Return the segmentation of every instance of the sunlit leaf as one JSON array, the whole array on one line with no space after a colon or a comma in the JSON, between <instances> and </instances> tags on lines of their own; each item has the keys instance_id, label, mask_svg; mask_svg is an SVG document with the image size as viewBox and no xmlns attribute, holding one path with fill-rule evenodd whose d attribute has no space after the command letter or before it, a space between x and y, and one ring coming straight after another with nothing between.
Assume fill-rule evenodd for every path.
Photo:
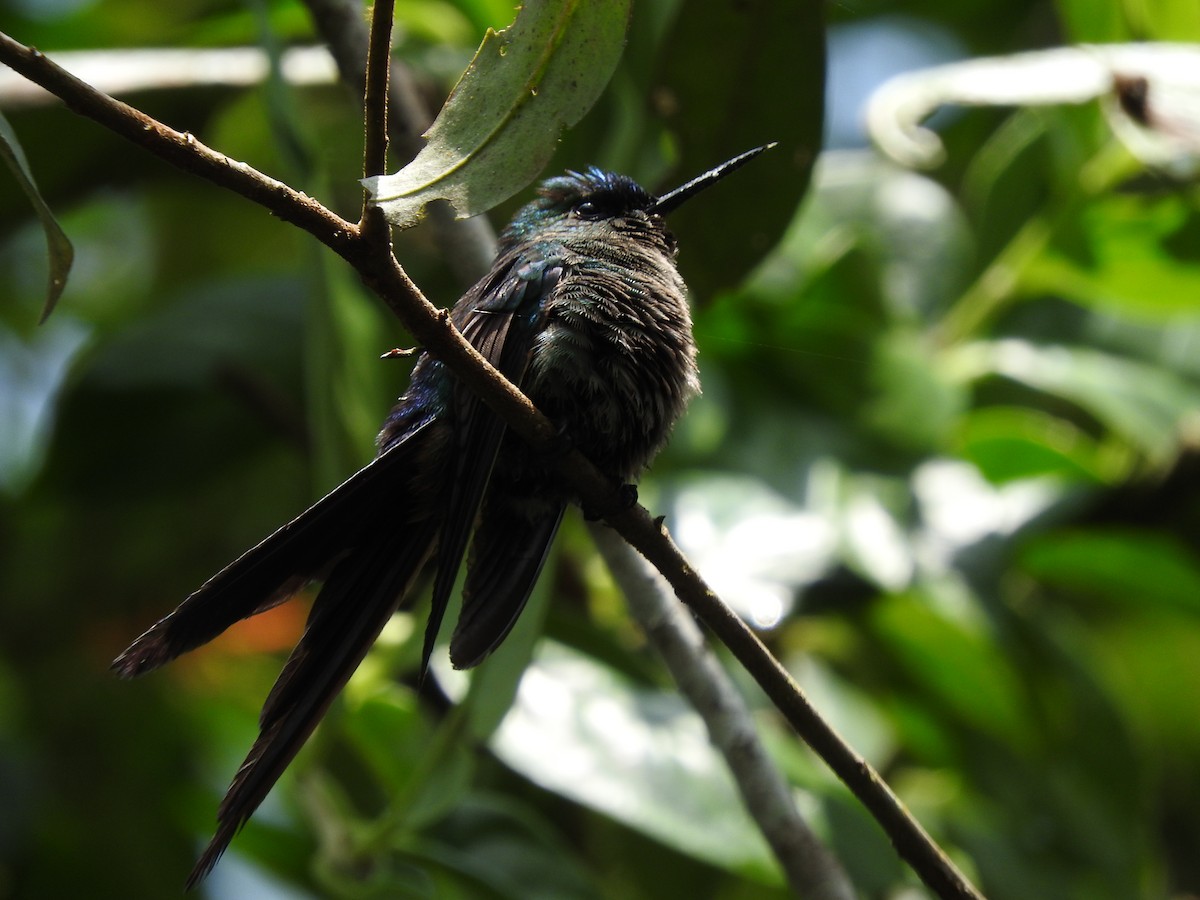
<instances>
[{"instance_id":1,"label":"sunlit leaf","mask_svg":"<svg viewBox=\"0 0 1200 900\"><path fill-rule=\"evenodd\" d=\"M818 514L798 508L754 478L710 475L704 478L689 479L674 489L670 519L675 536L704 577L728 604L760 627L774 627L791 610L798 588L822 575L831 565L837 538L834 525Z\"/></svg>"},{"instance_id":2,"label":"sunlit leaf","mask_svg":"<svg viewBox=\"0 0 1200 900\"><path fill-rule=\"evenodd\" d=\"M701 721L677 694L635 689L624 677L594 660L556 644L543 642L534 664L526 671L515 705L491 741L491 747L504 762L539 785L599 811L686 854L769 881L777 877L764 841L747 817L723 763L708 739Z\"/></svg>"},{"instance_id":3,"label":"sunlit leaf","mask_svg":"<svg viewBox=\"0 0 1200 900\"><path fill-rule=\"evenodd\" d=\"M1200 312L1200 259L1196 242L1200 232L1200 220L1184 197L1113 196L1091 203L1074 222L1080 240L1086 244L1082 251L1072 254L1053 249L1032 261L1021 276L1024 289L1061 295L1087 306L1104 309L1145 320L1162 320Z\"/></svg>"},{"instance_id":4,"label":"sunlit leaf","mask_svg":"<svg viewBox=\"0 0 1200 900\"><path fill-rule=\"evenodd\" d=\"M961 375L974 378L997 374L1075 403L1158 465L1164 463L1176 448L1181 425L1200 403L1200 390L1170 371L1085 347L1044 346L1012 338L989 342L979 342L954 350L952 364Z\"/></svg>"},{"instance_id":5,"label":"sunlit leaf","mask_svg":"<svg viewBox=\"0 0 1200 900\"><path fill-rule=\"evenodd\" d=\"M893 316L906 321L929 315L955 297L964 285L971 250L967 222L952 193L926 175L900 169L872 153L826 150L814 170L812 189L801 214L795 218L773 252L762 261L749 280L755 292L779 290L792 297L797 280L815 277L855 247L868 254L879 268L879 287Z\"/></svg>"},{"instance_id":6,"label":"sunlit leaf","mask_svg":"<svg viewBox=\"0 0 1200 900\"><path fill-rule=\"evenodd\" d=\"M960 420L957 442L961 452L992 482L999 483L1045 475L1057 475L1069 480L1112 481L1126 472L1120 458L1104 453L1104 447L1074 424L1060 417L1022 407L992 406L971 411Z\"/></svg>"},{"instance_id":7,"label":"sunlit leaf","mask_svg":"<svg viewBox=\"0 0 1200 900\"><path fill-rule=\"evenodd\" d=\"M938 165L944 159L944 149L937 134L919 124L943 104L1017 107L1083 103L1100 97L1110 98L1116 88L1117 97L1104 106L1117 133L1140 159L1152 164L1191 169L1200 153L1200 79L1196 75L1200 51L1195 45L1146 43L1055 48L1000 57L974 59L902 74L885 83L872 96L867 115L869 132L879 148L902 164L919 167Z\"/></svg>"},{"instance_id":8,"label":"sunlit leaf","mask_svg":"<svg viewBox=\"0 0 1200 900\"><path fill-rule=\"evenodd\" d=\"M866 477L859 479L848 479L841 511L843 535L847 560L852 569L885 589L898 591L908 586L914 574L915 562L911 545L893 509L885 502L886 492L880 489L880 482Z\"/></svg>"},{"instance_id":9,"label":"sunlit leaf","mask_svg":"<svg viewBox=\"0 0 1200 900\"><path fill-rule=\"evenodd\" d=\"M490 31L426 136L427 144L414 160L397 173L363 179L372 197L395 226L409 227L422 217L425 205L434 200L448 200L460 218L478 214L513 195L535 177L551 156L559 133L579 120L595 102L620 58L631 0L596 3L585 0L531 0L524 5L513 25L499 33Z\"/></svg>"},{"instance_id":10,"label":"sunlit leaf","mask_svg":"<svg viewBox=\"0 0 1200 900\"><path fill-rule=\"evenodd\" d=\"M47 245L49 266L49 276L46 299L40 319L42 323L50 316L65 287L74 257L74 249L40 193L27 160L15 133L5 117L0 113L0 155L33 205L45 233Z\"/></svg>"},{"instance_id":11,"label":"sunlit leaf","mask_svg":"<svg viewBox=\"0 0 1200 900\"><path fill-rule=\"evenodd\" d=\"M998 536L1012 536L1063 498L1064 488L1057 480L1046 478L1029 478L997 486L988 482L974 466L959 460L934 459L924 462L914 473L910 482L911 490L920 507L923 527L926 533L919 542L926 566L934 563L938 556L949 556Z\"/></svg>"}]
</instances>

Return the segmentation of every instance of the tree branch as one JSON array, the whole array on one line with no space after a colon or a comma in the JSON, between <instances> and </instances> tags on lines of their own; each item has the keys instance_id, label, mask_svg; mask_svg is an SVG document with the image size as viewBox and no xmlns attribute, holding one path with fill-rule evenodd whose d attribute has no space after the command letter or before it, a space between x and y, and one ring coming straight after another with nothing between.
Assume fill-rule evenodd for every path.
<instances>
[{"instance_id":1,"label":"tree branch","mask_svg":"<svg viewBox=\"0 0 1200 900\"><path fill-rule=\"evenodd\" d=\"M794 894L807 900L854 900L854 889L841 865L799 816L790 787L764 749L747 704L705 642L702 631L674 598L666 580L610 528L598 523L589 523L589 530L641 628L662 657L684 696L704 720L711 742L723 755L748 811L774 853Z\"/></svg>"},{"instance_id":2,"label":"tree branch","mask_svg":"<svg viewBox=\"0 0 1200 900\"><path fill-rule=\"evenodd\" d=\"M55 64L37 50L23 45L0 31L0 60L22 75L63 100L70 109L94 121L179 168L234 192L265 208L281 219L297 225L340 254L351 244L358 229L306 195L206 146L189 133L178 132L126 104L98 91Z\"/></svg>"},{"instance_id":3,"label":"tree branch","mask_svg":"<svg viewBox=\"0 0 1200 900\"><path fill-rule=\"evenodd\" d=\"M980 894L911 815L873 767L857 753L825 722L784 667L774 658L749 627L727 606L693 569L659 520L653 520L645 509L639 506L605 519L664 576L676 594L729 649L808 746L829 766L885 830L897 851L936 895L944 900L984 900Z\"/></svg>"},{"instance_id":4,"label":"tree branch","mask_svg":"<svg viewBox=\"0 0 1200 900\"><path fill-rule=\"evenodd\" d=\"M201 144L190 134L177 132L74 78L37 51L0 32L0 61L64 100L69 107L180 168L237 193L308 232L350 263L428 351L440 358L526 442L549 455L557 442L557 430L516 387L484 360L450 323L448 312L434 308L419 291L390 252L385 254L354 225L345 221L309 197ZM557 472L587 507L603 514L609 524L661 572L677 594L727 646L799 734L875 816L900 854L939 898L982 898L913 818L870 765L855 753L818 715L784 668L774 659L750 629L720 599L696 573L663 528L642 506L626 507L620 486L609 481L576 449L561 457Z\"/></svg>"}]
</instances>

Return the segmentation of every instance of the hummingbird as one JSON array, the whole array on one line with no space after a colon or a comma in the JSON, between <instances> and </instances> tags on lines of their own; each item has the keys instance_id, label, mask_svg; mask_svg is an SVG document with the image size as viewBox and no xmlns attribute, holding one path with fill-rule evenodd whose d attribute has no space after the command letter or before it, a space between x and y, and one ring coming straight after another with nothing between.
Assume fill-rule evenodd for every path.
<instances>
[{"instance_id":1,"label":"hummingbird","mask_svg":"<svg viewBox=\"0 0 1200 900\"><path fill-rule=\"evenodd\" d=\"M122 678L144 674L215 638L231 625L283 603L311 582L322 582L302 635L264 703L256 740L219 806L216 832L187 879L189 889L203 880L285 770L428 565L433 567L431 610L424 636L421 676L426 670L462 559L468 556L461 612L449 644L450 661L461 670L476 666L506 638L527 602L573 493L554 474L553 459L530 448L435 356L421 350L407 390L391 410L378 437L376 458L348 480L216 574L131 644L112 664ZM742 153L662 196L654 196L630 178L593 167L548 179L501 233L493 266L453 307L450 318L466 339L514 384L614 483L631 484L660 450L700 383L686 287L676 267L677 244L663 217L774 144Z\"/></svg>"}]
</instances>

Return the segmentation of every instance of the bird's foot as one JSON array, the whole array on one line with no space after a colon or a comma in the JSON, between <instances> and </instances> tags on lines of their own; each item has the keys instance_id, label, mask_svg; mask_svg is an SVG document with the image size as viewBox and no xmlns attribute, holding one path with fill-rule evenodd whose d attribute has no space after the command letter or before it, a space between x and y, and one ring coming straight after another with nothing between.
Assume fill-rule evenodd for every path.
<instances>
[{"instance_id":1,"label":"bird's foot","mask_svg":"<svg viewBox=\"0 0 1200 900\"><path fill-rule=\"evenodd\" d=\"M381 360L408 358L423 352L421 347L413 347L411 348L394 348L384 353L380 357Z\"/></svg>"}]
</instances>

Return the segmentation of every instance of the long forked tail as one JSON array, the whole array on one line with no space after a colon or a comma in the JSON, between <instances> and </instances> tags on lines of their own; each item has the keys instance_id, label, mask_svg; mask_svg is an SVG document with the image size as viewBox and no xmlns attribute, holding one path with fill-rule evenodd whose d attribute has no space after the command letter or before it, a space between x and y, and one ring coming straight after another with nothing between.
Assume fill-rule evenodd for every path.
<instances>
[{"instance_id":1,"label":"long forked tail","mask_svg":"<svg viewBox=\"0 0 1200 900\"><path fill-rule=\"evenodd\" d=\"M214 639L233 624L285 601L312 579L319 578L371 528L377 526L385 503L402 503L421 441L411 441L431 422L425 422L389 450L300 515L217 573L180 605L134 641L111 665L121 677L132 677L149 672Z\"/></svg>"},{"instance_id":2,"label":"long forked tail","mask_svg":"<svg viewBox=\"0 0 1200 900\"><path fill-rule=\"evenodd\" d=\"M319 722L327 708L358 666L432 552L434 541L432 533L418 534L413 527L382 535L342 559L329 575L311 611L304 636L287 661L262 710L259 735L233 781L218 810L218 829L188 878L187 887L194 887L209 873L238 831L253 814Z\"/></svg>"}]
</instances>

